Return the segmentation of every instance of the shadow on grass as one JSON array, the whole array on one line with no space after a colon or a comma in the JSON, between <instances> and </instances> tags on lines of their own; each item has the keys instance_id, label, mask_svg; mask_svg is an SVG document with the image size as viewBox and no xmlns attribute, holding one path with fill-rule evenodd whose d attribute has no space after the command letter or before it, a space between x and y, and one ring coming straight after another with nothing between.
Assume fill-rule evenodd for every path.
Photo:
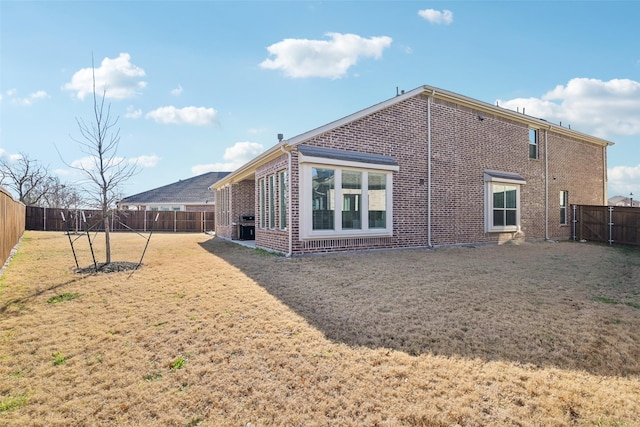
<instances>
[{"instance_id":1,"label":"shadow on grass","mask_svg":"<svg viewBox=\"0 0 640 427\"><path fill-rule=\"evenodd\" d=\"M640 374L640 311L632 306L600 303L593 297L603 292L617 300L636 298L640 303L639 270L622 269L619 276L612 272L601 274L607 267L606 257L600 256L602 265L582 254L567 255L561 245L541 244L528 247L457 248L443 251L414 250L325 255L290 259L268 254L218 239L212 239L201 244L203 248L236 267L333 341L355 346L392 349L413 355L430 354L494 361L501 360L528 366L583 370L594 374L626 376ZM620 285L619 279L629 280Z\"/></svg>"},{"instance_id":2,"label":"shadow on grass","mask_svg":"<svg viewBox=\"0 0 640 427\"><path fill-rule=\"evenodd\" d=\"M59 289L71 284L79 282L85 279L88 276L81 276L61 283L55 284L45 288L39 289L38 290L20 298L15 298L7 300L4 304L0 306L0 315L6 316L11 313L9 309L13 307L20 306L29 302L45 293ZM17 310L13 315L20 315L20 310Z\"/></svg>"}]
</instances>

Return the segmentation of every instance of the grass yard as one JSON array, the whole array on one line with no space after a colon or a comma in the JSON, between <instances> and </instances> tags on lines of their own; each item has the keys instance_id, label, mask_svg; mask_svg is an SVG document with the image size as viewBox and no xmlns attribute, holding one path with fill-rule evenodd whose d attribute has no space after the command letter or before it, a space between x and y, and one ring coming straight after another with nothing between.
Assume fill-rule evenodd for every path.
<instances>
[{"instance_id":1,"label":"grass yard","mask_svg":"<svg viewBox=\"0 0 640 427\"><path fill-rule=\"evenodd\" d=\"M249 249L202 234L154 234L140 271L77 275L67 236L54 232L27 232L19 250L0 279L0 426L253 426L375 426L640 426L640 250L568 242L329 255L289 259ZM146 242L136 234L112 234L113 261L138 261ZM77 240L81 268L92 263L86 239Z\"/></svg>"}]
</instances>

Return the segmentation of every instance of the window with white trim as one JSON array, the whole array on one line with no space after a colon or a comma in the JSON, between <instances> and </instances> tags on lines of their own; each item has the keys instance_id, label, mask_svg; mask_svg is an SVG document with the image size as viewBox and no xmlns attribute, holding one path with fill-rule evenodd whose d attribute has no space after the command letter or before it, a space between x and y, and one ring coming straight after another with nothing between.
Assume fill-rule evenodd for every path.
<instances>
[{"instance_id":1,"label":"window with white trim","mask_svg":"<svg viewBox=\"0 0 640 427\"><path fill-rule=\"evenodd\" d=\"M539 158L538 147L538 130L536 129L529 129L529 158L532 159L537 159Z\"/></svg>"},{"instance_id":2,"label":"window with white trim","mask_svg":"<svg viewBox=\"0 0 640 427\"><path fill-rule=\"evenodd\" d=\"M567 225L568 223L567 206L568 208L568 191L560 191L560 224L563 225Z\"/></svg>"},{"instance_id":3,"label":"window with white trim","mask_svg":"<svg viewBox=\"0 0 640 427\"><path fill-rule=\"evenodd\" d=\"M288 203L287 196L288 198L287 187L287 170L279 171L278 177L279 185L279 228L282 230L286 230L287 226L287 209Z\"/></svg>"},{"instance_id":4,"label":"window with white trim","mask_svg":"<svg viewBox=\"0 0 640 427\"><path fill-rule=\"evenodd\" d=\"M259 181L259 213L260 217L259 222L259 228L265 228L266 224L266 196L265 179L262 177Z\"/></svg>"},{"instance_id":5,"label":"window with white trim","mask_svg":"<svg viewBox=\"0 0 640 427\"><path fill-rule=\"evenodd\" d=\"M275 226L275 196L276 192L275 183L275 175L270 175L268 178L268 213L269 211L268 220L269 228L274 230Z\"/></svg>"},{"instance_id":6,"label":"window with white trim","mask_svg":"<svg viewBox=\"0 0 640 427\"><path fill-rule=\"evenodd\" d=\"M520 230L520 193L521 185L526 184L525 180L517 174L495 171L485 171L485 232L514 232Z\"/></svg>"},{"instance_id":7,"label":"window with white trim","mask_svg":"<svg viewBox=\"0 0 640 427\"><path fill-rule=\"evenodd\" d=\"M355 237L381 237L393 235L393 173L400 169L392 156L310 146L300 145L298 151L300 189L299 206L300 229L299 234L301 240L314 239Z\"/></svg>"}]
</instances>

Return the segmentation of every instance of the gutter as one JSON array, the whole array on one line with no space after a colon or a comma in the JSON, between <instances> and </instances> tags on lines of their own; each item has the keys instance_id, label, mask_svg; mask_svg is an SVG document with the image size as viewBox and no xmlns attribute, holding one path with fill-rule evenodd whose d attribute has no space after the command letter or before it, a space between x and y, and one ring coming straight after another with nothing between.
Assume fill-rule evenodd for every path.
<instances>
[{"instance_id":1,"label":"gutter","mask_svg":"<svg viewBox=\"0 0 640 427\"><path fill-rule=\"evenodd\" d=\"M551 127L549 125L549 130L545 129L545 154L544 152L545 160L545 240L550 240L549 235L549 193L548 170L548 160L549 156L548 149L548 133Z\"/></svg>"},{"instance_id":2,"label":"gutter","mask_svg":"<svg viewBox=\"0 0 640 427\"><path fill-rule=\"evenodd\" d=\"M433 247L431 239L431 192L431 145L431 102L432 96L435 96L435 89L433 89L431 96L427 95L427 158L427 165L428 169L427 174L427 244L429 248Z\"/></svg>"},{"instance_id":3,"label":"gutter","mask_svg":"<svg viewBox=\"0 0 640 427\"><path fill-rule=\"evenodd\" d=\"M602 203L604 206L608 205L608 182L607 159L607 152L606 148L608 147L603 147L603 195L604 197Z\"/></svg>"}]
</instances>

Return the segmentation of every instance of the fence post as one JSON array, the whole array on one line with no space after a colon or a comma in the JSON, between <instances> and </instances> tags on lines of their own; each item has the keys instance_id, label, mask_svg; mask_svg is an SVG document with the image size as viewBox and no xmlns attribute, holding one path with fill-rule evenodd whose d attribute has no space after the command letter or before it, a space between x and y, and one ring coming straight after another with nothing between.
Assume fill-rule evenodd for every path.
<instances>
[{"instance_id":1,"label":"fence post","mask_svg":"<svg viewBox=\"0 0 640 427\"><path fill-rule=\"evenodd\" d=\"M573 241L575 241L577 240L576 231L576 225L577 221L576 216L577 205L573 205L573 213L572 217L573 229Z\"/></svg>"},{"instance_id":2,"label":"fence post","mask_svg":"<svg viewBox=\"0 0 640 427\"><path fill-rule=\"evenodd\" d=\"M47 214L46 216L47 210L46 206L45 208L44 206L43 215L43 230L46 231L46 222Z\"/></svg>"},{"instance_id":3,"label":"fence post","mask_svg":"<svg viewBox=\"0 0 640 427\"><path fill-rule=\"evenodd\" d=\"M177 230L177 211L174 211L174 234Z\"/></svg>"},{"instance_id":4,"label":"fence post","mask_svg":"<svg viewBox=\"0 0 640 427\"><path fill-rule=\"evenodd\" d=\"M613 206L609 206L608 208L609 212L609 220L608 224L609 228L609 239L608 241L610 245L613 243L612 234L612 228L613 224L612 219Z\"/></svg>"}]
</instances>

